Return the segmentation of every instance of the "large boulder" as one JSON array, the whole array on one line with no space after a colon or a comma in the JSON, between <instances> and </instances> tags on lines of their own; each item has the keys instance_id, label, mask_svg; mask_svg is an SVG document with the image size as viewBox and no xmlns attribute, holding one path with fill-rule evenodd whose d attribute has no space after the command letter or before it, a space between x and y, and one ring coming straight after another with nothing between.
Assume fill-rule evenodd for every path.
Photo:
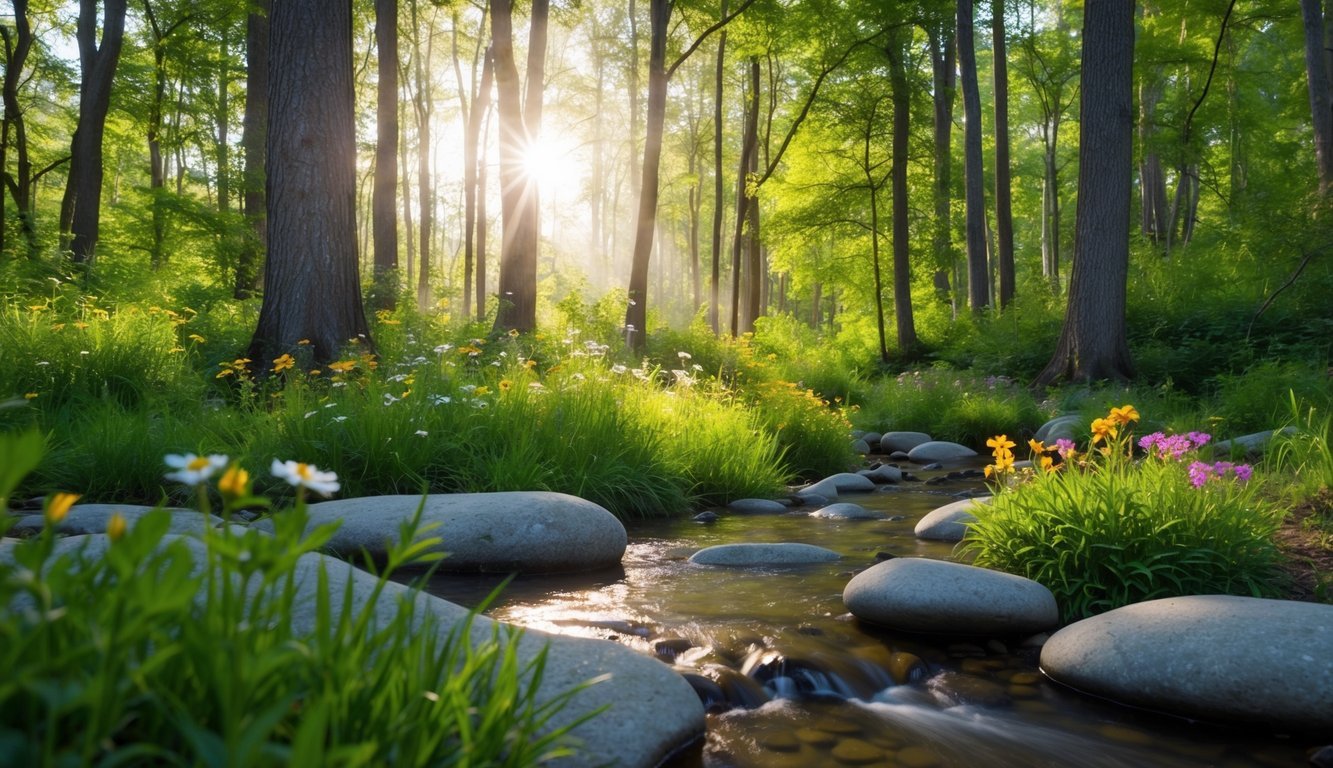
<instances>
[{"instance_id":1,"label":"large boulder","mask_svg":"<svg viewBox=\"0 0 1333 768\"><path fill-rule=\"evenodd\" d=\"M147 506L118 504L78 504L71 507L66 516L54 526L57 533L68 535L104 533L113 515L119 514L131 529L144 516L156 508ZM205 528L216 528L224 524L221 518L190 509L167 508L170 518L168 533L200 535ZM11 529L11 533L23 536L34 535L45 526L45 518L38 514L21 516Z\"/></svg>"},{"instance_id":2,"label":"large boulder","mask_svg":"<svg viewBox=\"0 0 1333 768\"><path fill-rule=\"evenodd\" d=\"M1051 444L1060 439L1078 440L1088 437L1088 426L1080 414L1064 414L1051 419L1038 428L1033 439Z\"/></svg>"},{"instance_id":3,"label":"large boulder","mask_svg":"<svg viewBox=\"0 0 1333 768\"><path fill-rule=\"evenodd\" d=\"M1049 677L1073 688L1122 703L1194 718L1260 723L1276 729L1333 732L1333 605L1231 596L1209 595L1166 598L1126 606L1070 625L1054 634L1041 649L1041 668Z\"/></svg>"},{"instance_id":4,"label":"large boulder","mask_svg":"<svg viewBox=\"0 0 1333 768\"><path fill-rule=\"evenodd\" d=\"M880 452L889 454L900 451L906 453L924 443L930 442L934 439L928 434L920 432L902 431L892 431L882 434L880 442Z\"/></svg>"},{"instance_id":5,"label":"large boulder","mask_svg":"<svg viewBox=\"0 0 1333 768\"><path fill-rule=\"evenodd\" d=\"M910 461L920 464L961 460L977 456L977 452L965 446L956 443L945 441L930 441L919 445L909 451L908 456Z\"/></svg>"},{"instance_id":6,"label":"large boulder","mask_svg":"<svg viewBox=\"0 0 1333 768\"><path fill-rule=\"evenodd\" d=\"M977 504L990 504L990 495L956 501L937 508L926 515L916 524L914 531L916 537L922 539L955 542L961 541L968 531L968 524L977 520L973 510Z\"/></svg>"},{"instance_id":7,"label":"large boulder","mask_svg":"<svg viewBox=\"0 0 1333 768\"><path fill-rule=\"evenodd\" d=\"M686 681L661 662L610 641L550 634L528 629L515 638L520 669L529 669L536 656L546 649L541 681L532 703L540 708L566 692L597 677L605 678L574 695L566 706L552 716L547 727L557 728L607 708L571 732L582 744L575 756L556 764L579 765L655 766L687 744L703 737L705 715L700 700ZM341 612L349 582L351 603L357 611L373 599L373 622L389 622L410 602L414 624L423 631L428 628L443 637L462 628L469 612L463 607L394 582L384 583L378 593L376 577L348 563L312 552L301 556L296 566L291 618L294 633L312 632L317 623L319 570L327 573L327 595L333 616ZM100 558L110 544L105 534L61 539L57 552L81 551L84 558ZM484 616L473 617L469 637L474 645L496 638L503 642L512 642L505 632L496 632L498 623ZM200 571L206 559L206 546L200 541L182 536ZM9 546L0 545L0 559L8 557Z\"/></svg>"},{"instance_id":8,"label":"large boulder","mask_svg":"<svg viewBox=\"0 0 1333 768\"><path fill-rule=\"evenodd\" d=\"M843 601L849 611L861 620L900 630L919 633L984 635L1007 634L1030 634L1056 626L1059 620L1058 609L1053 594L1041 584L1018 576L953 562L921 558L900 557L881 562L856 575L844 588Z\"/></svg>"},{"instance_id":9,"label":"large boulder","mask_svg":"<svg viewBox=\"0 0 1333 768\"><path fill-rule=\"evenodd\" d=\"M874 481L855 473L844 472L832 475L799 490L798 494L816 494L831 498L837 498L840 493L874 491L876 486Z\"/></svg>"},{"instance_id":10,"label":"large boulder","mask_svg":"<svg viewBox=\"0 0 1333 768\"><path fill-rule=\"evenodd\" d=\"M837 552L813 545L798 543L734 543L707 547L696 552L689 558L690 562L703 565L734 566L748 567L753 566L793 565L836 561L841 558Z\"/></svg>"},{"instance_id":11,"label":"large boulder","mask_svg":"<svg viewBox=\"0 0 1333 768\"><path fill-rule=\"evenodd\" d=\"M844 502L839 502L821 508L810 513L810 517L825 519L862 520L882 519L887 517L886 513L876 510L868 509L857 504Z\"/></svg>"},{"instance_id":12,"label":"large boulder","mask_svg":"<svg viewBox=\"0 0 1333 768\"><path fill-rule=\"evenodd\" d=\"M573 496L551 492L502 492L494 493L451 494L413 495L397 495L344 499L309 505L310 527L341 521L341 525L325 547L334 554L354 554L365 551L378 558L397 540L400 525L410 520L424 502L421 523L437 525L427 534L443 539L436 549L449 555L438 564L442 571L547 573L587 571L619 564L628 544L624 525L602 506Z\"/></svg>"}]
</instances>

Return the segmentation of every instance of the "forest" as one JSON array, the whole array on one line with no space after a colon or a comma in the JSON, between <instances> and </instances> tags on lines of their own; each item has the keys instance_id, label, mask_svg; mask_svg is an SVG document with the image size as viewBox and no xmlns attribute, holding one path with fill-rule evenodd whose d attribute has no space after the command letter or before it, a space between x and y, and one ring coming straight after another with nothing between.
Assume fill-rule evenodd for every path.
<instances>
[{"instance_id":1,"label":"forest","mask_svg":"<svg viewBox=\"0 0 1333 768\"><path fill-rule=\"evenodd\" d=\"M17 536L22 515L46 516L28 541L51 557L57 526L80 504L167 505L274 523L294 553L314 553L325 541L298 537L308 498L511 492L567 493L605 508L631 530L749 499L787 497L807 483L878 463L881 433L917 431L986 455L940 471L983 480L998 501L952 556L1051 583L1067 621L1159 596L1225 593L1333 604L1333 14L1316 0L1146 0L1134 4L1046 0L132 0L10 0L0 11L4 69L0 207L0 502L0 533ZM1138 498L1175 500L1148 514L1147 552L1113 573L1061 550L1065 528L1042 528L1030 503L1045 492L1092 510L1081 552L1130 547L1093 512ZM487 744L522 765L560 753L564 731L536 718ZM1193 543L1158 541L1179 504L1212 520ZM129 537L118 512L92 530L145 557L167 529ZM316 755L298 716L274 714L282 754ZM32 756L114 754L93 743L58 745L26 732ZM31 700L0 686L0 743ZM0 604L27 588L0 551ZM1063 416L1079 427L1061 446L1035 438ZM387 570L422 556L405 537ZM149 717L133 738L174 740ZM1014 447L1031 437L1031 467L1015 466ZM90 706L110 734L119 725L104 703ZM365 723L368 744L396 725ZM275 548L256 562L291 567ZM1236 538L1241 556L1206 544ZM260 568L223 558L223 572ZM1196 510L1190 487L1214 494ZM52 649L51 675L69 660Z\"/></svg>"}]
</instances>

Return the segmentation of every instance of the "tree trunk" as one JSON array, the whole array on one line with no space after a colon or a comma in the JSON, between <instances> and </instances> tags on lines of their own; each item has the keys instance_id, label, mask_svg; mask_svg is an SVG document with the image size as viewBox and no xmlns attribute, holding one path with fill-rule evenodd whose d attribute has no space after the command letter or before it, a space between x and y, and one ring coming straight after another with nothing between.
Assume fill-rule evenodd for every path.
<instances>
[{"instance_id":1,"label":"tree trunk","mask_svg":"<svg viewBox=\"0 0 1333 768\"><path fill-rule=\"evenodd\" d=\"M15 28L0 27L5 48L6 64L3 85L4 122L0 150L0 172L4 172L4 182L14 201L21 234L24 240L24 251L28 259L38 259L39 253L34 215L34 178L24 116L18 101L18 91L24 77L27 59L32 47L33 37L27 13L28 0L13 0ZM16 163L14 176L9 174L7 154L11 141L15 149ZM0 253L4 252L4 219L0 215Z\"/></svg>"},{"instance_id":2,"label":"tree trunk","mask_svg":"<svg viewBox=\"0 0 1333 768\"><path fill-rule=\"evenodd\" d=\"M691 147L689 162L689 173L694 180L688 191L688 202L689 220L687 233L690 257L691 315L697 312L702 302L702 288L699 240L702 196L703 192L703 177L700 169L701 164L697 145Z\"/></svg>"},{"instance_id":3,"label":"tree trunk","mask_svg":"<svg viewBox=\"0 0 1333 768\"><path fill-rule=\"evenodd\" d=\"M1319 179L1319 194L1327 196L1333 187L1333 100L1330 96L1333 79L1328 66L1324 41L1326 20L1319 0L1300 0L1305 36L1305 58L1315 144L1315 153Z\"/></svg>"},{"instance_id":4,"label":"tree trunk","mask_svg":"<svg viewBox=\"0 0 1333 768\"><path fill-rule=\"evenodd\" d=\"M1138 134L1141 161L1139 174L1140 180L1141 228L1144 236L1154 243L1165 239L1168 226L1168 208L1164 172L1160 157L1155 147L1156 119L1156 107L1162 95L1163 86L1158 73L1151 72L1144 75L1146 81L1140 86Z\"/></svg>"},{"instance_id":5,"label":"tree trunk","mask_svg":"<svg viewBox=\"0 0 1333 768\"><path fill-rule=\"evenodd\" d=\"M72 260L80 264L91 264L95 257L100 225L100 203L103 174L102 146L113 78L122 46L127 0L106 0L103 4L101 38L98 45L98 17L96 0L80 0L77 33L82 78L80 88L79 115L71 146L71 159L65 196L62 202L61 229L68 237Z\"/></svg>"},{"instance_id":6,"label":"tree trunk","mask_svg":"<svg viewBox=\"0 0 1333 768\"><path fill-rule=\"evenodd\" d=\"M479 139L479 160L477 172L476 265L476 320L484 321L486 314L487 280L488 255L487 250L488 226L487 203L487 187L488 167L484 159L487 154L488 139L490 132L490 112L488 103L487 115Z\"/></svg>"},{"instance_id":7,"label":"tree trunk","mask_svg":"<svg viewBox=\"0 0 1333 768\"><path fill-rule=\"evenodd\" d=\"M249 230L239 253L233 295L240 300L251 296L259 287L259 267L266 250L265 170L268 115L269 0L261 0L247 16L247 88L242 139L245 172L243 178L242 203Z\"/></svg>"},{"instance_id":8,"label":"tree trunk","mask_svg":"<svg viewBox=\"0 0 1333 768\"><path fill-rule=\"evenodd\" d=\"M953 252L951 214L952 180L951 140L953 124L953 107L956 90L955 41L952 23L933 25L929 37L932 63L933 83L934 207L932 248L936 261L935 283L943 298L950 302L955 315L958 309L958 297L955 288L958 284L956 258ZM952 288L950 285L950 275L954 276Z\"/></svg>"},{"instance_id":9,"label":"tree trunk","mask_svg":"<svg viewBox=\"0 0 1333 768\"><path fill-rule=\"evenodd\" d=\"M376 119L377 133L372 201L372 221L374 264L374 306L379 309L393 310L396 306L398 291L398 225L396 211L398 136L398 29L397 0L375 0L375 36L378 64Z\"/></svg>"},{"instance_id":10,"label":"tree trunk","mask_svg":"<svg viewBox=\"0 0 1333 768\"><path fill-rule=\"evenodd\" d=\"M477 220L477 183L478 145L483 118L489 106L489 91L492 85L491 49L488 45L481 54L481 83L477 84L475 75L477 62L474 54L472 83L468 90L469 98L465 99L464 119L465 123L463 162L464 225L464 276L462 317L471 317L475 241ZM457 45L455 41L454 51L455 71L461 72L458 60ZM482 28L477 31L480 40L484 34L485 17L483 13ZM459 75L460 98L463 98L463 81ZM458 18L455 12L455 30L458 25Z\"/></svg>"},{"instance_id":11,"label":"tree trunk","mask_svg":"<svg viewBox=\"0 0 1333 768\"><path fill-rule=\"evenodd\" d=\"M722 229L724 210L723 148L723 106L726 41L727 34L725 28L720 34L716 59L714 83L714 141L713 145L714 197L711 250L711 269L709 311L709 322L715 336L720 332L719 317L720 293L720 269L722 245ZM727 0L722 0L720 17L725 18L727 13Z\"/></svg>"},{"instance_id":12,"label":"tree trunk","mask_svg":"<svg viewBox=\"0 0 1333 768\"><path fill-rule=\"evenodd\" d=\"M354 203L356 190L351 1L329 2L322 0L285 0L274 4L270 22L270 127L267 150L269 173L267 192L270 255L266 263L264 300L248 355L257 369L266 370L278 355L300 351L299 342L307 339L316 365L335 359L349 340L373 349L362 305L357 259Z\"/></svg>"},{"instance_id":13,"label":"tree trunk","mask_svg":"<svg viewBox=\"0 0 1333 768\"><path fill-rule=\"evenodd\" d=\"M993 17L992 22L995 98L995 205L999 287L999 304L1002 309L1012 302L1015 291L1014 243L1011 202L1010 155L1008 117L1008 80L1006 38L1003 0L992 0Z\"/></svg>"},{"instance_id":14,"label":"tree trunk","mask_svg":"<svg viewBox=\"0 0 1333 768\"><path fill-rule=\"evenodd\" d=\"M431 163L432 135L432 125L434 109L433 90L428 73L431 69L430 59L434 45L428 41L423 52L419 35L413 35L414 50L413 54L415 79L414 104L418 133L417 159L418 205L418 235L417 258L428 285L433 233L435 196ZM417 20L417 5L414 1L411 7L414 28L420 29ZM418 290L418 305L422 298L419 285Z\"/></svg>"},{"instance_id":15,"label":"tree trunk","mask_svg":"<svg viewBox=\"0 0 1333 768\"><path fill-rule=\"evenodd\" d=\"M740 319L742 264L741 259L746 236L745 225L748 215L748 206L752 199L749 193L747 179L754 155L757 151L758 103L758 59L752 56L750 69L751 73L749 90L745 107L745 122L742 143L742 151L738 168L736 203L736 222L732 244L732 295L730 328L732 336L738 336L741 332Z\"/></svg>"},{"instance_id":16,"label":"tree trunk","mask_svg":"<svg viewBox=\"0 0 1333 768\"><path fill-rule=\"evenodd\" d=\"M762 263L762 251L760 235L760 211L757 196L757 190L748 190L748 183L746 209L747 221L746 230L747 266L745 271L747 292L744 319L741 330L745 333L754 331L757 318L763 314L764 307L762 293L762 287L767 275ZM758 178L759 160L757 137L756 144L750 155L750 168L745 178ZM759 60L754 58L751 65L751 84L757 95L760 79ZM754 106L758 108L757 98Z\"/></svg>"},{"instance_id":17,"label":"tree trunk","mask_svg":"<svg viewBox=\"0 0 1333 768\"><path fill-rule=\"evenodd\" d=\"M901 357L912 358L917 343L911 295L908 173L911 94L906 64L911 38L903 34L892 41L889 50L891 97L893 109L893 124L891 180L893 233L894 305L898 351Z\"/></svg>"},{"instance_id":18,"label":"tree trunk","mask_svg":"<svg viewBox=\"0 0 1333 768\"><path fill-rule=\"evenodd\" d=\"M985 229L986 225L979 89L973 33L973 0L958 0L957 7L958 38L957 42L963 94L964 116L965 223L969 305L974 313L980 313L989 303L989 275Z\"/></svg>"},{"instance_id":19,"label":"tree trunk","mask_svg":"<svg viewBox=\"0 0 1333 768\"><path fill-rule=\"evenodd\" d=\"M628 294L629 300L625 317L625 332L628 346L636 350L642 350L646 339L646 313L649 264L655 230L659 175L665 117L667 79L665 57L667 27L670 21L672 2L668 0L650 0L650 21L649 86L640 192Z\"/></svg>"},{"instance_id":20,"label":"tree trunk","mask_svg":"<svg viewBox=\"0 0 1333 768\"><path fill-rule=\"evenodd\" d=\"M1104 379L1128 379L1133 373L1126 337L1125 322L1133 152L1134 116L1132 111L1134 18L1132 3L1089 3L1085 5L1082 50L1079 170L1075 249L1066 315L1054 356L1035 381L1040 387L1062 378L1083 382Z\"/></svg>"}]
</instances>

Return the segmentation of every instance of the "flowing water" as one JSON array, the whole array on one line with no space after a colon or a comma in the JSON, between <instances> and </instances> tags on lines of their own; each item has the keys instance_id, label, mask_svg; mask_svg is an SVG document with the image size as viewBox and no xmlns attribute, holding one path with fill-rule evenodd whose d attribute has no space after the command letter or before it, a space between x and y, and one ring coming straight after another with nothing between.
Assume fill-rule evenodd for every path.
<instances>
[{"instance_id":1,"label":"flowing water","mask_svg":"<svg viewBox=\"0 0 1333 768\"><path fill-rule=\"evenodd\" d=\"M735 766L761 768L832 765L925 766L1294 766L1305 765L1308 740L1231 727L1223 728L1127 709L1076 694L1048 681L1037 668L1038 648L1025 646L1021 637L933 638L903 635L864 625L847 614L840 598L846 581L884 555L953 559L953 545L916 540L912 527L925 513L981 486L953 481L937 485L910 483L841 499L886 512L890 520L843 521L808 518L802 511L776 516L723 515L707 526L687 520L630 524L630 544L620 569L572 576L521 577L510 584L487 612L496 619L551 632L615 640L670 663L690 680L709 709L707 740L670 764L679 768ZM701 547L732 542L805 542L840 552L841 562L759 570L692 565L686 558ZM477 605L499 581L491 577L436 575L427 589L463 605Z\"/></svg>"}]
</instances>

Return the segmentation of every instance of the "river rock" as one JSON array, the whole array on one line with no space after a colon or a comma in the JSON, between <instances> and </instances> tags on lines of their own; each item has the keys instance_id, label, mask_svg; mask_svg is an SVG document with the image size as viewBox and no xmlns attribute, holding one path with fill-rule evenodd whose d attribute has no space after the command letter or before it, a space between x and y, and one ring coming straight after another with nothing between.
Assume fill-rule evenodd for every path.
<instances>
[{"instance_id":1,"label":"river rock","mask_svg":"<svg viewBox=\"0 0 1333 768\"><path fill-rule=\"evenodd\" d=\"M425 497L421 523L439 526L426 534L443 538L434 549L449 554L438 564L441 571L550 573L584 571L618 565L625 551L628 539L624 526L609 511L592 502L565 494L550 492L501 492L461 494L432 494ZM400 524L410 520L423 499L418 495L389 495L330 501L309 505L310 528L327 523L342 522L325 548L332 553L354 555L364 550L378 557L397 541Z\"/></svg>"},{"instance_id":2,"label":"river rock","mask_svg":"<svg viewBox=\"0 0 1333 768\"><path fill-rule=\"evenodd\" d=\"M851 442L852 450L856 453L862 455L869 454L871 450L870 445L863 439L856 439Z\"/></svg>"},{"instance_id":3,"label":"river rock","mask_svg":"<svg viewBox=\"0 0 1333 768\"><path fill-rule=\"evenodd\" d=\"M547 727L560 727L603 708L609 709L572 730L582 747L564 765L656 766L675 751L704 735L704 711L699 699L687 682L662 662L610 641L552 634L525 628L516 638L519 669L528 669L539 652L546 652L541 681L532 704L541 708L568 690L604 674L608 678L575 694L566 706L555 712ZM317 625L319 569L327 573L327 594L334 617L342 610L349 582L351 603L357 611L374 599L372 624L385 625L397 615L404 603L413 606L413 622L420 631L435 631L443 642L448 633L462 630L469 611L461 606L390 581L378 593L376 577L348 563L315 552L300 556L295 573L291 620L294 633L312 633ZM100 558L110 543L105 535L62 538L57 551L81 551L84 558ZM473 617L469 637L474 645L496 639L503 643L512 642L498 623L484 616ZM200 571L207 557L204 543L182 536ZM0 547L0 558L8 554Z\"/></svg>"},{"instance_id":4,"label":"river rock","mask_svg":"<svg viewBox=\"0 0 1333 768\"><path fill-rule=\"evenodd\" d=\"M930 435L922 432L900 431L891 431L883 434L880 441L880 452L887 454L898 452L907 453L918 446L933 440Z\"/></svg>"},{"instance_id":5,"label":"river rock","mask_svg":"<svg viewBox=\"0 0 1333 768\"><path fill-rule=\"evenodd\" d=\"M869 445L871 449L876 451L880 449L882 437L882 433L871 431L861 435L861 439L863 440Z\"/></svg>"},{"instance_id":6,"label":"river rock","mask_svg":"<svg viewBox=\"0 0 1333 768\"><path fill-rule=\"evenodd\" d=\"M930 441L919 445L909 451L909 461L920 464L927 464L935 462L953 461L978 456L977 452L965 446L956 443L944 441Z\"/></svg>"},{"instance_id":7,"label":"river rock","mask_svg":"<svg viewBox=\"0 0 1333 768\"><path fill-rule=\"evenodd\" d=\"M119 513L131 529L144 516L156 508L147 506L116 504L76 504L70 508L65 518L54 526L57 533L67 535L105 533L107 523L115 513ZM170 515L169 533L178 534L201 535L205 528L216 528L225 524L221 518L193 510L180 508L165 508ZM45 526L45 518L39 514L22 516L11 529L12 533L22 536L36 535Z\"/></svg>"},{"instance_id":8,"label":"river rock","mask_svg":"<svg viewBox=\"0 0 1333 768\"><path fill-rule=\"evenodd\" d=\"M707 547L698 551L689 558L690 562L703 565L736 566L757 566L790 565L829 562L839 560L841 555L829 549L802 543L734 543Z\"/></svg>"},{"instance_id":9,"label":"river rock","mask_svg":"<svg viewBox=\"0 0 1333 768\"><path fill-rule=\"evenodd\" d=\"M890 465L881 464L871 469L865 469L858 471L858 474L869 479L874 483L891 484L895 484L903 481L905 475L900 468Z\"/></svg>"},{"instance_id":10,"label":"river rock","mask_svg":"<svg viewBox=\"0 0 1333 768\"><path fill-rule=\"evenodd\" d=\"M1232 596L1210 595L1157 599L1127 606L1072 624L1053 635L1041 649L1041 668L1048 676L1070 687L1122 703L1194 718L1263 724L1286 732L1294 728L1333 733L1333 605Z\"/></svg>"},{"instance_id":11,"label":"river rock","mask_svg":"<svg viewBox=\"0 0 1333 768\"><path fill-rule=\"evenodd\" d=\"M727 510L740 514L782 514L788 511L788 507L780 502L770 499L746 498L731 501L727 506Z\"/></svg>"},{"instance_id":12,"label":"river rock","mask_svg":"<svg viewBox=\"0 0 1333 768\"><path fill-rule=\"evenodd\" d=\"M852 492L865 492L874 491L876 487L874 481L855 473L845 472L832 475L803 489L801 493L817 493L836 498L838 494ZM830 486L833 490L832 495L826 492Z\"/></svg>"},{"instance_id":13,"label":"river rock","mask_svg":"<svg viewBox=\"0 0 1333 768\"><path fill-rule=\"evenodd\" d=\"M1274 430L1267 430L1261 432L1244 435L1217 442L1211 445L1211 456L1228 457L1234 452L1245 456L1259 456L1266 450L1268 444L1278 432ZM1294 434L1296 431L1294 427L1286 427L1281 431L1285 434Z\"/></svg>"},{"instance_id":14,"label":"river rock","mask_svg":"<svg viewBox=\"0 0 1333 768\"><path fill-rule=\"evenodd\" d=\"M978 520L972 510L976 504L990 504L990 495L960 500L937 508L926 515L916 524L914 531L917 538L923 539L954 542L961 541L968 531L967 524Z\"/></svg>"},{"instance_id":15,"label":"river rock","mask_svg":"<svg viewBox=\"0 0 1333 768\"><path fill-rule=\"evenodd\" d=\"M825 519L863 520L870 519L884 519L887 515L881 511L867 509L857 504L844 502L839 502L824 507L810 513L810 517Z\"/></svg>"},{"instance_id":16,"label":"river rock","mask_svg":"<svg viewBox=\"0 0 1333 768\"><path fill-rule=\"evenodd\" d=\"M843 601L849 611L863 621L911 632L946 634L1029 634L1053 627L1060 621L1054 595L1047 588L1026 578L959 563L923 558L899 557L876 564L853 577L844 589Z\"/></svg>"},{"instance_id":17,"label":"river rock","mask_svg":"<svg viewBox=\"0 0 1333 768\"><path fill-rule=\"evenodd\" d=\"M1088 429L1081 414L1064 414L1050 419L1037 429L1033 439L1052 444L1059 439L1077 440L1087 436Z\"/></svg>"}]
</instances>

